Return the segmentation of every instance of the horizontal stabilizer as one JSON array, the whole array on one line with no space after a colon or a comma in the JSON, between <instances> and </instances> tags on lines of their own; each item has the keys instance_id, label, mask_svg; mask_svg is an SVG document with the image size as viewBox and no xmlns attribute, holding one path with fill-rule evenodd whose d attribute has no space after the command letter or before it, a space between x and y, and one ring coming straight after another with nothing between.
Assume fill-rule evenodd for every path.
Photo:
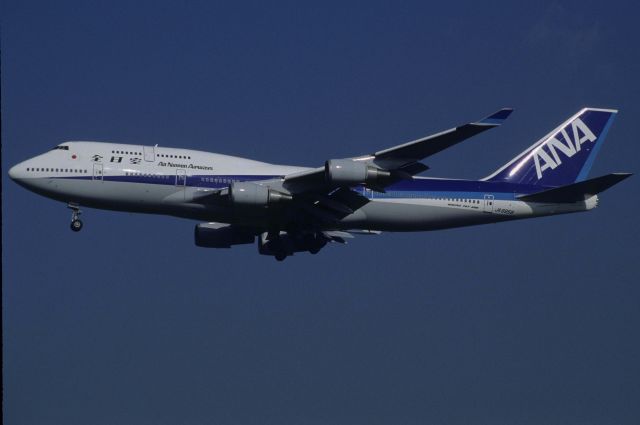
<instances>
[{"instance_id":1,"label":"horizontal stabilizer","mask_svg":"<svg viewBox=\"0 0 640 425\"><path fill-rule=\"evenodd\" d=\"M569 203L582 201L590 197L606 190L623 180L632 175L631 173L613 173L607 175L547 190L532 194L519 196L518 198L523 201L532 202L557 203Z\"/></svg>"}]
</instances>

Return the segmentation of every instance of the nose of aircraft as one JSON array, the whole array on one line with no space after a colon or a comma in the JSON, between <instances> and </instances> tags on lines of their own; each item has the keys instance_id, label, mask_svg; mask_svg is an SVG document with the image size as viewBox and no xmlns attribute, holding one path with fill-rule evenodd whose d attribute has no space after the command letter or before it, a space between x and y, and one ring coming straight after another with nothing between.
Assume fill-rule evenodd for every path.
<instances>
[{"instance_id":1,"label":"nose of aircraft","mask_svg":"<svg viewBox=\"0 0 640 425\"><path fill-rule=\"evenodd\" d=\"M16 180L18 177L18 165L14 165L16 166L11 167L8 172L9 176L12 180Z\"/></svg>"},{"instance_id":2,"label":"nose of aircraft","mask_svg":"<svg viewBox=\"0 0 640 425\"><path fill-rule=\"evenodd\" d=\"M19 183L24 180L26 176L26 172L28 161L24 161L14 165L14 166L9 169L8 174L11 179Z\"/></svg>"}]
</instances>

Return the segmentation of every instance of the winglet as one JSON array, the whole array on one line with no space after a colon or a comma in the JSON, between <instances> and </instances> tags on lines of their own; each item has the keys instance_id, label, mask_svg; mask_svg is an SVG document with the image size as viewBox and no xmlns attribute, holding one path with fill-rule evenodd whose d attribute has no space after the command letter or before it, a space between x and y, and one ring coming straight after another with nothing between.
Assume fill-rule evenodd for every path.
<instances>
[{"instance_id":1,"label":"winglet","mask_svg":"<svg viewBox=\"0 0 640 425\"><path fill-rule=\"evenodd\" d=\"M501 125L510 115L514 110L511 108L504 108L473 124L486 125L495 125L493 126Z\"/></svg>"}]
</instances>

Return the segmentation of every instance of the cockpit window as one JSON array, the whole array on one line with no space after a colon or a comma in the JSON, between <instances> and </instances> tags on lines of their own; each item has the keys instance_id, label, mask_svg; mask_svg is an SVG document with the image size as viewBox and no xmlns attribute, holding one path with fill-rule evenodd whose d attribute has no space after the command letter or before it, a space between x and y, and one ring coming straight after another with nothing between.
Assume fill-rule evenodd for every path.
<instances>
[{"instance_id":1,"label":"cockpit window","mask_svg":"<svg viewBox=\"0 0 640 425\"><path fill-rule=\"evenodd\" d=\"M58 146L57 146L51 149L52 150L69 150L69 146L66 146L60 145Z\"/></svg>"}]
</instances>

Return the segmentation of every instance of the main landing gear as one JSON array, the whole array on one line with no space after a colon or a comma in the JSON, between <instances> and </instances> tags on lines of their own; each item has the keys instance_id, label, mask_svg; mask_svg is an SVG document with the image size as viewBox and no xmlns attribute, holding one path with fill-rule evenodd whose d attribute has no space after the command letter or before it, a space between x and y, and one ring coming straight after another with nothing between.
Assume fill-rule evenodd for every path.
<instances>
[{"instance_id":1,"label":"main landing gear","mask_svg":"<svg viewBox=\"0 0 640 425\"><path fill-rule=\"evenodd\" d=\"M77 232L81 230L83 226L82 222L79 218L81 211L78 205L77 204L69 203L68 208L72 210L72 216L71 220L70 227L72 231Z\"/></svg>"}]
</instances>

